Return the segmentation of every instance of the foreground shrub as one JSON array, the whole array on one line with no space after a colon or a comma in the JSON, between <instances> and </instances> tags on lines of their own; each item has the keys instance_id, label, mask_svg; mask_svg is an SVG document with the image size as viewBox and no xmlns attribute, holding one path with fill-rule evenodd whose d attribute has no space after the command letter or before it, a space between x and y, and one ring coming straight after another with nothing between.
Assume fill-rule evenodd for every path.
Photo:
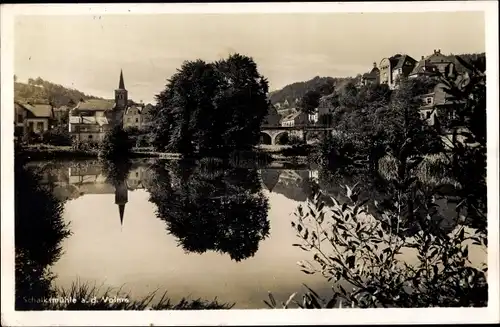
<instances>
[{"instance_id":1,"label":"foreground shrub","mask_svg":"<svg viewBox=\"0 0 500 327\"><path fill-rule=\"evenodd\" d=\"M291 223L302 242L293 245L313 254L314 264L308 261L298 263L304 273L308 274L321 273L328 281L333 283L333 297L325 301L310 289L307 295L308 302L305 307L312 308L325 307L329 302L330 308L341 299L349 306L362 307L480 307L487 306L488 294L486 255L487 240L485 234L467 227L462 218L450 234L440 233L438 224L425 217L419 221L420 230L414 237L406 237L399 231L403 228L397 213L386 212L384 220L380 221L367 214L365 204L359 202L357 193L347 187L347 197L352 200L352 204L340 203L332 197L334 205L327 210L319 192L307 204L307 210L299 206L296 213L297 220ZM476 251L484 251L484 261L474 263L468 251L474 247Z\"/></svg>"},{"instance_id":2,"label":"foreground shrub","mask_svg":"<svg viewBox=\"0 0 500 327\"><path fill-rule=\"evenodd\" d=\"M72 141L67 128L66 126L59 126L55 128L54 128L43 133L41 138L43 142L51 145L58 146L70 146L72 143Z\"/></svg>"}]
</instances>

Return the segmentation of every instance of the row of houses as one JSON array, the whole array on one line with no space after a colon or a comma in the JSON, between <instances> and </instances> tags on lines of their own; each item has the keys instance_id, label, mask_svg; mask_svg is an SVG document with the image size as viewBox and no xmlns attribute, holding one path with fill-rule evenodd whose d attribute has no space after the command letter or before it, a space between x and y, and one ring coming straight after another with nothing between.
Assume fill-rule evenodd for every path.
<instances>
[{"instance_id":1,"label":"row of houses","mask_svg":"<svg viewBox=\"0 0 500 327\"><path fill-rule=\"evenodd\" d=\"M77 141L98 142L102 140L106 132L113 126L117 124L122 124L124 128L136 128L143 131L150 124L149 113L152 107L151 104L137 104L128 100L128 92L125 88L123 76L123 72L120 72L120 78L118 87L115 91L115 100L96 99L80 100L75 106L64 106L56 108L48 104L25 103L14 101L15 115L14 121L15 127L15 135L18 136L28 133L42 134L56 126L66 125L71 136Z\"/></svg>"},{"instance_id":2,"label":"row of houses","mask_svg":"<svg viewBox=\"0 0 500 327\"><path fill-rule=\"evenodd\" d=\"M442 54L440 49L434 50L431 55L421 57L419 61L406 54L396 54L390 57L384 58L381 60L378 67L376 62L373 63L373 67L370 72L363 74L359 82L361 85L376 84L387 84L391 90L397 88L398 80L402 77L412 78L433 75L438 72L452 76L457 76L465 72L465 68L457 61L456 57L451 55L447 56Z\"/></svg>"}]
</instances>

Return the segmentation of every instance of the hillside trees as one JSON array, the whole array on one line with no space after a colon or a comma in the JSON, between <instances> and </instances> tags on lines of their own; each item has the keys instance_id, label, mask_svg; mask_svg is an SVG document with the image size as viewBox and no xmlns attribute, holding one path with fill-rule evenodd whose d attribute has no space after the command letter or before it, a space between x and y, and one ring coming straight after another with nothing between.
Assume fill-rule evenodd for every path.
<instances>
[{"instance_id":1,"label":"hillside trees","mask_svg":"<svg viewBox=\"0 0 500 327\"><path fill-rule=\"evenodd\" d=\"M94 99L99 97L87 95L80 91L64 87L64 86L46 81L39 77L35 79L31 78L28 79L27 83L22 83L17 80L17 76L14 76L14 97L16 101L38 103L52 103L55 107L59 107L63 105L71 105L72 103L76 103L81 99Z\"/></svg>"},{"instance_id":2,"label":"hillside trees","mask_svg":"<svg viewBox=\"0 0 500 327\"><path fill-rule=\"evenodd\" d=\"M151 131L154 146L161 151L179 152L187 156L194 153L215 155L225 153L229 151L250 149L254 145L258 143L260 126L268 111L269 105L267 98L268 82L257 70L257 66L251 57L235 54L225 59L210 64L201 60L185 62L167 83L166 87L157 97L158 104L151 110L151 116L155 123Z\"/></svg>"},{"instance_id":3,"label":"hillside trees","mask_svg":"<svg viewBox=\"0 0 500 327\"><path fill-rule=\"evenodd\" d=\"M340 84L345 83L351 80L350 78L343 78L321 77L317 76L312 79L308 81L302 82L298 82L290 84L286 86L280 90L271 92L269 96L272 104L281 103L288 101L289 104L293 104L296 98L300 100L308 91L317 91L324 95L331 94L334 90L334 88Z\"/></svg>"}]
</instances>

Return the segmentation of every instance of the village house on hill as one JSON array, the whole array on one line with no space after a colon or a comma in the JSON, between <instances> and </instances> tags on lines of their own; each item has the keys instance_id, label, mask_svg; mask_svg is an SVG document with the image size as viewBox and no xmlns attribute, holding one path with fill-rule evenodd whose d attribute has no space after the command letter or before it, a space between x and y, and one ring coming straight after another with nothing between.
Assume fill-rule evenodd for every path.
<instances>
[{"instance_id":1,"label":"village house on hill","mask_svg":"<svg viewBox=\"0 0 500 327\"><path fill-rule=\"evenodd\" d=\"M437 73L446 74L450 77L457 77L458 75L467 73L467 70L458 61L455 56L447 56L442 54L440 49L438 50L434 50L433 54L426 57L422 56L421 60L418 63L414 68L409 75L409 78L434 76Z\"/></svg>"},{"instance_id":2,"label":"village house on hill","mask_svg":"<svg viewBox=\"0 0 500 327\"><path fill-rule=\"evenodd\" d=\"M373 64L373 69L369 72L362 75L361 79L361 83L362 85L379 84L380 80L380 71L377 67L377 65L375 61Z\"/></svg>"},{"instance_id":3,"label":"village house on hill","mask_svg":"<svg viewBox=\"0 0 500 327\"><path fill-rule=\"evenodd\" d=\"M54 114L53 107L48 104L44 104L22 103L15 100L14 105L15 117L14 115L15 136L20 136L29 133L42 134L50 129L54 120Z\"/></svg>"},{"instance_id":4,"label":"village house on hill","mask_svg":"<svg viewBox=\"0 0 500 327\"><path fill-rule=\"evenodd\" d=\"M393 56L388 58L383 58L380 63L380 84L387 84L390 89L395 89L397 82L400 77L408 77L416 65L417 61L411 57L406 55L397 54Z\"/></svg>"},{"instance_id":5,"label":"village house on hill","mask_svg":"<svg viewBox=\"0 0 500 327\"><path fill-rule=\"evenodd\" d=\"M296 111L296 112L289 115L285 117L281 120L281 126L286 127L293 127L300 126L304 125L307 121L308 118L306 114L301 111Z\"/></svg>"}]
</instances>

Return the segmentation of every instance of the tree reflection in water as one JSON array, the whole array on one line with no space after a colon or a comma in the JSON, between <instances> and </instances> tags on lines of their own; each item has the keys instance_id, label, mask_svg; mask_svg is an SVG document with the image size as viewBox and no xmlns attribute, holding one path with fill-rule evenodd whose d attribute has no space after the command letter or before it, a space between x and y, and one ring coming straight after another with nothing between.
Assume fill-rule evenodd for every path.
<instances>
[{"instance_id":1,"label":"tree reflection in water","mask_svg":"<svg viewBox=\"0 0 500 327\"><path fill-rule=\"evenodd\" d=\"M204 165L182 162L169 162L155 165L150 188L150 201L157 206L157 216L166 222L168 232L178 238L178 242L188 252L203 253L210 250L229 254L232 260L241 261L254 255L258 250L259 242L269 236L270 226L267 215L269 207L268 200L261 191L261 183L256 169L229 167L210 168Z\"/></svg>"},{"instance_id":2,"label":"tree reflection in water","mask_svg":"<svg viewBox=\"0 0 500 327\"><path fill-rule=\"evenodd\" d=\"M63 222L62 214L64 203L56 198L52 193L53 185L49 184L40 185L39 181L41 177L26 168L20 159L15 161L15 306L16 310L31 310L42 309L44 304L40 300L54 296L54 292L50 286L54 276L47 269L60 258L62 252L61 243L70 233L68 225Z\"/></svg>"}]
</instances>

